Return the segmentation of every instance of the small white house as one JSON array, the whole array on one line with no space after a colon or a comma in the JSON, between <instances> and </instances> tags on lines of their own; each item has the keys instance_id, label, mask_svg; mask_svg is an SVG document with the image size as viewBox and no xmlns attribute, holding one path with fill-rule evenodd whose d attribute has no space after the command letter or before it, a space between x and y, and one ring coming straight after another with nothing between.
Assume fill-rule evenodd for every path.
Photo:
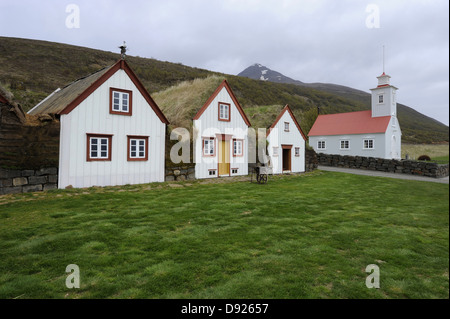
<instances>
[{"instance_id":1,"label":"small white house","mask_svg":"<svg viewBox=\"0 0 450 319\"><path fill-rule=\"evenodd\" d=\"M248 119L226 80L224 80L218 87L202 107L193 118L194 138L194 159L196 164L195 173L195 178L211 178L223 176L248 175L248 129L251 125Z\"/></svg>"},{"instance_id":2,"label":"small white house","mask_svg":"<svg viewBox=\"0 0 450 319\"><path fill-rule=\"evenodd\" d=\"M401 159L401 131L397 116L396 87L390 85L390 76L384 73L378 77L378 86L372 90L371 105L371 110L365 111L323 115L319 115L309 133L309 143L317 153L358 156L371 157L390 159Z\"/></svg>"},{"instance_id":3,"label":"small white house","mask_svg":"<svg viewBox=\"0 0 450 319\"><path fill-rule=\"evenodd\" d=\"M54 92L31 110L29 114L55 114L60 120L59 180L58 187L64 188L70 185L76 188L95 186L107 186L164 181L165 134L168 121L135 74L128 65L125 60L121 59L113 65L74 82L60 90Z\"/></svg>"},{"instance_id":4,"label":"small white house","mask_svg":"<svg viewBox=\"0 0 450 319\"><path fill-rule=\"evenodd\" d=\"M271 158L272 170L274 174L279 174L289 172L305 172L305 145L306 137L299 124L288 105L286 105L271 126L267 134L268 148L268 154Z\"/></svg>"}]
</instances>

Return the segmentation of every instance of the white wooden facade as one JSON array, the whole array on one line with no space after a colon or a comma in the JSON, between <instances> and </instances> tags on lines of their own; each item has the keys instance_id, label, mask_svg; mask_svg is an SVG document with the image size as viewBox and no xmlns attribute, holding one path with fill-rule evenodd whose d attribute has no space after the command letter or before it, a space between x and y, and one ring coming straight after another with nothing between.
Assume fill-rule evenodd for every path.
<instances>
[{"instance_id":1,"label":"white wooden facade","mask_svg":"<svg viewBox=\"0 0 450 319\"><path fill-rule=\"evenodd\" d=\"M269 130L267 137L268 145L267 150L271 160L273 174L280 174L288 172L305 172L305 144L306 138L292 112L287 104Z\"/></svg>"},{"instance_id":2,"label":"white wooden facade","mask_svg":"<svg viewBox=\"0 0 450 319\"><path fill-rule=\"evenodd\" d=\"M83 98L60 112L60 140L59 173L58 188L64 188L70 185L75 188L79 188L95 186L108 186L157 182L163 182L165 175L165 133L168 122L145 89L125 62L120 61L90 86L82 92ZM112 103L114 92L127 92L130 113L112 112ZM101 153L95 153L96 148L100 152L100 147L104 147L108 155L104 158L99 158ZM134 153L136 143L142 152ZM106 146L95 145L101 143L102 138ZM64 93L64 89L59 92Z\"/></svg>"},{"instance_id":3,"label":"white wooden facade","mask_svg":"<svg viewBox=\"0 0 450 319\"><path fill-rule=\"evenodd\" d=\"M248 175L248 129L250 124L242 108L239 104L230 87L225 79L196 115L193 120L194 134L194 160L196 164L195 171L195 177L199 179L206 178L212 178L222 176ZM221 105L225 105L228 113L228 117L222 113L222 116L226 119L221 119Z\"/></svg>"}]
</instances>

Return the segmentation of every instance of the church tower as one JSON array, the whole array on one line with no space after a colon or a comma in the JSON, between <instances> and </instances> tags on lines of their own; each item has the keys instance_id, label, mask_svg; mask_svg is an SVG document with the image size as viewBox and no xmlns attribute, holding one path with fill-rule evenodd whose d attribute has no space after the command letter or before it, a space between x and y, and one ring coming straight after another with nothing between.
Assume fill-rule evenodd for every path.
<instances>
[{"instance_id":1,"label":"church tower","mask_svg":"<svg viewBox=\"0 0 450 319\"><path fill-rule=\"evenodd\" d=\"M391 116L396 117L397 113L397 107L396 94L397 88L389 83L391 77L383 72L383 74L377 77L378 81L378 87L371 89L372 93L371 104L372 113L372 117Z\"/></svg>"}]
</instances>

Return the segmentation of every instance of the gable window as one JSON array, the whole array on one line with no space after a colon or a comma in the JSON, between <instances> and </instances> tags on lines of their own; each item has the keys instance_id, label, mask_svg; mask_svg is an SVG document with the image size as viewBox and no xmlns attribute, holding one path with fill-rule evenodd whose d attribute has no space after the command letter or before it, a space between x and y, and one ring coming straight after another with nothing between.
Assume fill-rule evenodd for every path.
<instances>
[{"instance_id":1,"label":"gable window","mask_svg":"<svg viewBox=\"0 0 450 319\"><path fill-rule=\"evenodd\" d=\"M233 139L233 156L237 157L242 156L243 156L243 140L235 139Z\"/></svg>"},{"instance_id":2,"label":"gable window","mask_svg":"<svg viewBox=\"0 0 450 319\"><path fill-rule=\"evenodd\" d=\"M285 132L289 132L289 122L284 122L284 130Z\"/></svg>"},{"instance_id":3,"label":"gable window","mask_svg":"<svg viewBox=\"0 0 450 319\"><path fill-rule=\"evenodd\" d=\"M230 104L224 103L219 103L219 118L217 118L221 121L230 121Z\"/></svg>"},{"instance_id":4,"label":"gable window","mask_svg":"<svg viewBox=\"0 0 450 319\"><path fill-rule=\"evenodd\" d=\"M300 156L300 147L295 147L295 156L298 157Z\"/></svg>"},{"instance_id":5,"label":"gable window","mask_svg":"<svg viewBox=\"0 0 450 319\"><path fill-rule=\"evenodd\" d=\"M203 146L203 156L215 156L215 139L213 138L203 138L203 142L202 140Z\"/></svg>"},{"instance_id":6,"label":"gable window","mask_svg":"<svg viewBox=\"0 0 450 319\"><path fill-rule=\"evenodd\" d=\"M350 144L349 140L341 140L340 143L340 149L348 149L350 148Z\"/></svg>"},{"instance_id":7,"label":"gable window","mask_svg":"<svg viewBox=\"0 0 450 319\"><path fill-rule=\"evenodd\" d=\"M128 115L132 115L132 91L113 88L110 88L110 114Z\"/></svg>"},{"instance_id":8,"label":"gable window","mask_svg":"<svg viewBox=\"0 0 450 319\"><path fill-rule=\"evenodd\" d=\"M364 149L374 149L374 140L372 139L364 139L363 146Z\"/></svg>"},{"instance_id":9,"label":"gable window","mask_svg":"<svg viewBox=\"0 0 450 319\"><path fill-rule=\"evenodd\" d=\"M378 102L379 104L383 104L384 102L384 96L385 95L382 94L378 95Z\"/></svg>"},{"instance_id":10,"label":"gable window","mask_svg":"<svg viewBox=\"0 0 450 319\"><path fill-rule=\"evenodd\" d=\"M320 149L324 149L326 148L326 144L325 141L321 140L323 141L318 141L317 148Z\"/></svg>"},{"instance_id":11,"label":"gable window","mask_svg":"<svg viewBox=\"0 0 450 319\"><path fill-rule=\"evenodd\" d=\"M87 134L87 161L111 161L111 153L112 135L98 134Z\"/></svg>"},{"instance_id":12,"label":"gable window","mask_svg":"<svg viewBox=\"0 0 450 319\"><path fill-rule=\"evenodd\" d=\"M148 159L148 140L149 140L148 136L127 136L128 142L128 147L127 160L130 161L147 161Z\"/></svg>"}]
</instances>

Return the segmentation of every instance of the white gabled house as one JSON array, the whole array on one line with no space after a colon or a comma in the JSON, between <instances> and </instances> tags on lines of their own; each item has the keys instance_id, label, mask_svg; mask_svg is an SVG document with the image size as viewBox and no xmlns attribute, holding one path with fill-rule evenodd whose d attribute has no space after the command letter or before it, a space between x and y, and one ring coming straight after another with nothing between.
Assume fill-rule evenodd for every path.
<instances>
[{"instance_id":1,"label":"white gabled house","mask_svg":"<svg viewBox=\"0 0 450 319\"><path fill-rule=\"evenodd\" d=\"M76 188L95 186L107 186L156 182L163 182L165 173L165 142L166 126L169 122L124 59L121 59L113 65L74 82L60 90L54 92L31 110L29 114L55 114L60 120L59 180L58 187L64 188L70 185Z\"/></svg>"},{"instance_id":2,"label":"white gabled house","mask_svg":"<svg viewBox=\"0 0 450 319\"><path fill-rule=\"evenodd\" d=\"M267 145L268 154L271 158L272 170L274 174L279 174L287 172L305 172L305 147L306 137L288 104L286 105L276 119L269 129L267 135L268 147Z\"/></svg>"},{"instance_id":3,"label":"white gabled house","mask_svg":"<svg viewBox=\"0 0 450 319\"><path fill-rule=\"evenodd\" d=\"M248 119L226 80L224 80L218 87L202 107L193 118L194 138L194 157L196 165L195 172L195 177L200 179L227 176L248 175L248 129L251 125Z\"/></svg>"},{"instance_id":4,"label":"white gabled house","mask_svg":"<svg viewBox=\"0 0 450 319\"><path fill-rule=\"evenodd\" d=\"M401 159L401 132L400 125L397 118L397 107L396 94L397 88L390 84L390 76L384 73L378 77L378 87L371 89L371 110L364 111L334 114L319 115L309 133L309 143L317 153L358 156L373 157L387 159Z\"/></svg>"}]
</instances>

